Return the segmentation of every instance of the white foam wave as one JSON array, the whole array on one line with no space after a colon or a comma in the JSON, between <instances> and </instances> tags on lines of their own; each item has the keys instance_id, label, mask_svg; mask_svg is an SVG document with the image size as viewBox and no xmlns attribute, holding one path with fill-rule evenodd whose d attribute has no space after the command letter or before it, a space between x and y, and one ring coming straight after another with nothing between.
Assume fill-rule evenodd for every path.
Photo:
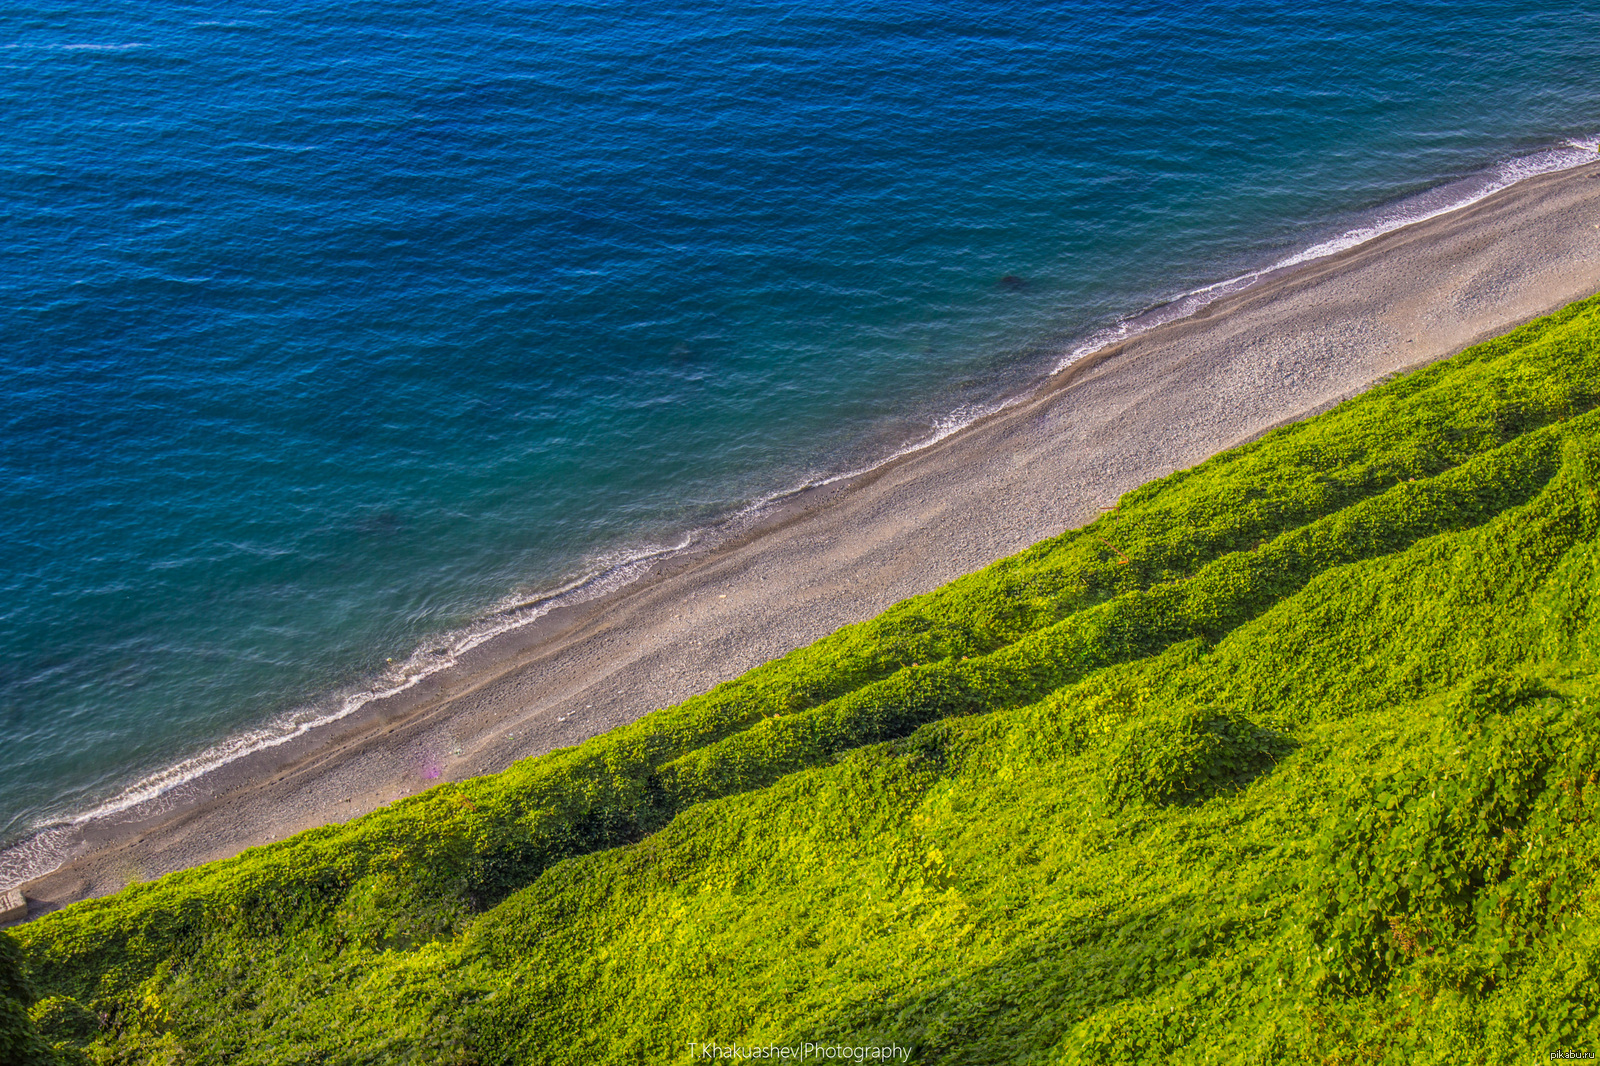
<instances>
[{"instance_id":1,"label":"white foam wave","mask_svg":"<svg viewBox=\"0 0 1600 1066\"><path fill-rule=\"evenodd\" d=\"M56 869L81 840L81 835L72 827L58 826L42 830L0 853L0 890L16 887Z\"/></svg>"},{"instance_id":2,"label":"white foam wave","mask_svg":"<svg viewBox=\"0 0 1600 1066\"><path fill-rule=\"evenodd\" d=\"M926 449L965 429L981 419L1009 408L1026 398L1027 392L1021 392L998 401L984 404L966 404L935 420L927 434L883 457L863 467L829 475L814 481L814 485L826 485L863 475L904 456Z\"/></svg>"},{"instance_id":3,"label":"white foam wave","mask_svg":"<svg viewBox=\"0 0 1600 1066\"><path fill-rule=\"evenodd\" d=\"M194 756L145 777L109 800L72 818L70 824L79 826L131 809L243 757L283 745L315 729L345 719L371 703L398 695L456 664L464 654L499 636L534 622L556 608L593 599L635 580L649 563L687 548L693 538L687 537L675 546L654 545L599 556L581 578L534 598L510 596L473 623L451 634L425 642L404 659L388 666L372 684L342 696L332 710L303 709L280 717L265 726L234 736Z\"/></svg>"},{"instance_id":4,"label":"white foam wave","mask_svg":"<svg viewBox=\"0 0 1600 1066\"><path fill-rule=\"evenodd\" d=\"M1246 289L1270 274L1343 252L1401 228L1459 210L1526 179L1595 162L1600 151L1600 135L1567 141L1560 145L1525 156L1505 160L1476 175L1432 189L1383 210L1365 222L1253 271L1177 294L1155 306L1091 334L1056 363L1051 373L1060 373L1086 356L1168 322L1188 317L1221 297Z\"/></svg>"}]
</instances>

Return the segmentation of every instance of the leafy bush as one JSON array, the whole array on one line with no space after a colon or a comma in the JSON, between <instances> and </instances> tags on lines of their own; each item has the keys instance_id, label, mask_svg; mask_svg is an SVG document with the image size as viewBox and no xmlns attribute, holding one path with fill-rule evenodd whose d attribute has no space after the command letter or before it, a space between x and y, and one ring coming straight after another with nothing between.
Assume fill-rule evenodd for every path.
<instances>
[{"instance_id":1,"label":"leafy bush","mask_svg":"<svg viewBox=\"0 0 1600 1066\"><path fill-rule=\"evenodd\" d=\"M22 953L17 944L7 933L0 931L0 1062L22 1066L53 1066L55 1059L48 1045L41 1038L30 1019L27 1008L34 1000L33 988L24 975Z\"/></svg>"}]
</instances>

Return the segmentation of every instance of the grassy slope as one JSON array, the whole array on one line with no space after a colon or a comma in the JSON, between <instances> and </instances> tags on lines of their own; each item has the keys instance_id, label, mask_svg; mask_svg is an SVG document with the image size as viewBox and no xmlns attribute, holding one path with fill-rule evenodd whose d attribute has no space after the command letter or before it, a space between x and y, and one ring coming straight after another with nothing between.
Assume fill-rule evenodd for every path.
<instances>
[{"instance_id":1,"label":"grassy slope","mask_svg":"<svg viewBox=\"0 0 1600 1066\"><path fill-rule=\"evenodd\" d=\"M43 1031L110 1061L664 1061L683 1057L687 1041L909 1043L924 1061L1509 1061L1592 1037L1600 1017L1600 924L1586 891L1600 857L1591 817L1600 743L1600 553L1600 297L1130 494L1108 515L631 726L487 778L442 787L361 819L67 909L16 930L45 1001L33 1009Z\"/></svg>"}]
</instances>

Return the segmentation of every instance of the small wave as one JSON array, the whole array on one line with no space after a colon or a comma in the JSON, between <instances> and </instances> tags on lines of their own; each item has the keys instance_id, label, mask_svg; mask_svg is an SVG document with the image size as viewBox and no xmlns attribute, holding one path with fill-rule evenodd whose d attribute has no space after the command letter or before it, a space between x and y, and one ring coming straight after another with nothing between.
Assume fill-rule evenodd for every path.
<instances>
[{"instance_id":1,"label":"small wave","mask_svg":"<svg viewBox=\"0 0 1600 1066\"><path fill-rule=\"evenodd\" d=\"M694 539L690 536L671 546L654 545L600 555L579 579L535 597L508 597L465 628L425 642L403 660L393 663L370 685L342 696L332 710L322 711L306 708L280 716L264 726L234 736L197 754L145 777L111 799L70 819L70 825L79 826L129 810L245 756L277 747L322 726L347 718L372 702L399 695L458 662L463 655L498 636L534 622L556 608L586 602L631 582L652 563L687 548Z\"/></svg>"},{"instance_id":2,"label":"small wave","mask_svg":"<svg viewBox=\"0 0 1600 1066\"><path fill-rule=\"evenodd\" d=\"M102 43L16 43L0 46L0 50L21 51L70 52L99 52L112 53L142 50L151 47L145 42L129 42L112 44Z\"/></svg>"},{"instance_id":3,"label":"small wave","mask_svg":"<svg viewBox=\"0 0 1600 1066\"><path fill-rule=\"evenodd\" d=\"M256 150L266 152L285 153L295 155L317 152L321 150L318 145L276 143L257 141L239 141L234 144L234 148L240 150Z\"/></svg>"},{"instance_id":4,"label":"small wave","mask_svg":"<svg viewBox=\"0 0 1600 1066\"><path fill-rule=\"evenodd\" d=\"M13 888L55 870L83 839L76 826L57 826L42 830L0 853L0 889Z\"/></svg>"},{"instance_id":5,"label":"small wave","mask_svg":"<svg viewBox=\"0 0 1600 1066\"><path fill-rule=\"evenodd\" d=\"M981 419L1009 408L1025 399L1030 390L1025 390L998 401L982 404L966 404L935 420L927 434L889 454L862 467L826 476L812 484L827 485L863 475L900 458L928 448L963 430Z\"/></svg>"},{"instance_id":6,"label":"small wave","mask_svg":"<svg viewBox=\"0 0 1600 1066\"><path fill-rule=\"evenodd\" d=\"M1439 186L1381 210L1367 221L1253 271L1180 293L1089 335L1056 363L1051 373L1060 373L1088 355L1172 321L1186 318L1222 297L1248 288L1268 275L1349 250L1398 229L1459 210L1526 179L1594 162L1600 149L1600 136L1570 139L1557 146L1495 164L1479 174Z\"/></svg>"}]
</instances>

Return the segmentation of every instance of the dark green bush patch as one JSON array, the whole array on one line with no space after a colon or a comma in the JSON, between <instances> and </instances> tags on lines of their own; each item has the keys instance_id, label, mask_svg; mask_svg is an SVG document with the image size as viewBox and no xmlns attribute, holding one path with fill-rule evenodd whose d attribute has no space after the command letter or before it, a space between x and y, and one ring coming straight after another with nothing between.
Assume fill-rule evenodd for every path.
<instances>
[{"instance_id":1,"label":"dark green bush patch","mask_svg":"<svg viewBox=\"0 0 1600 1066\"><path fill-rule=\"evenodd\" d=\"M51 996L37 1003L30 1011L31 1020L41 1035L52 1042L66 1041L85 1045L99 1034L100 1026L97 1016L77 1001L65 996Z\"/></svg>"},{"instance_id":2,"label":"dark green bush patch","mask_svg":"<svg viewBox=\"0 0 1600 1066\"><path fill-rule=\"evenodd\" d=\"M1194 709L1183 709L1177 712L1154 714L1131 721L1121 729L1106 759L1102 775L1106 797L1118 809L1131 802L1163 803L1199 801L1227 788L1243 786L1276 763L1292 746L1291 740L1242 718L1235 719Z\"/></svg>"}]
</instances>

